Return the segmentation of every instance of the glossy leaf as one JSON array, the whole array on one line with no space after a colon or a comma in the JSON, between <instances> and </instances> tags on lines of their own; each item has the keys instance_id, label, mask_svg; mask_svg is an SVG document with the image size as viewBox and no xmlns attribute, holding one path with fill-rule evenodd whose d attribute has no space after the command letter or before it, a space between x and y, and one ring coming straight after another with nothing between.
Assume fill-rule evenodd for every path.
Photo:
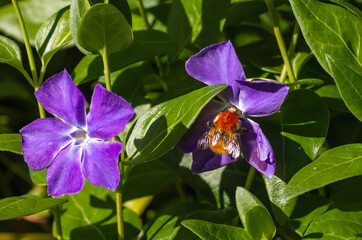
<instances>
[{"instance_id":1,"label":"glossy leaf","mask_svg":"<svg viewBox=\"0 0 362 240\"><path fill-rule=\"evenodd\" d=\"M165 239L181 240L185 239L190 240L195 240L200 239L181 224L183 220L190 219L197 219L215 222L213 223L225 224L237 215L234 209L230 208L227 208L219 210L213 210L208 206L204 204L194 203L181 204L180 202L176 201L170 203L159 211L159 215L148 229L146 233L147 239Z\"/></svg>"},{"instance_id":2,"label":"glossy leaf","mask_svg":"<svg viewBox=\"0 0 362 240\"><path fill-rule=\"evenodd\" d=\"M334 109L345 112L348 112L348 110L343 101L340 95L336 86L334 85L324 85L314 91L319 95L319 96L323 98L323 100L327 103L328 107Z\"/></svg>"},{"instance_id":3,"label":"glossy leaf","mask_svg":"<svg viewBox=\"0 0 362 240\"><path fill-rule=\"evenodd\" d=\"M327 106L320 97L311 91L303 90L299 90L289 93L280 111L280 114L275 114L265 119L265 126L263 120L260 122L263 130L271 142L277 161L276 175L272 179L264 178L269 197L272 203L272 208L275 216L280 224L284 224L287 219L291 214L297 200L288 198L288 192L287 183L294 174L301 168L306 165L317 156L325 140L329 124L329 114Z\"/></svg>"},{"instance_id":4,"label":"glossy leaf","mask_svg":"<svg viewBox=\"0 0 362 240\"><path fill-rule=\"evenodd\" d=\"M347 212L349 211L344 212L338 209L333 209L317 217L310 225L304 235L303 239L313 239L319 238L328 240L341 239L359 239L360 235L362 231L362 215L361 211L355 211Z\"/></svg>"},{"instance_id":5,"label":"glossy leaf","mask_svg":"<svg viewBox=\"0 0 362 240\"><path fill-rule=\"evenodd\" d=\"M310 48L322 66L334 79L343 99L350 111L362 122L362 84L360 80L362 76L362 66L361 41L362 29L361 18L340 5L334 4L329 4L316 0L309 1L305 0L290 0L295 15L301 28L304 37Z\"/></svg>"},{"instance_id":6,"label":"glossy leaf","mask_svg":"<svg viewBox=\"0 0 362 240\"><path fill-rule=\"evenodd\" d=\"M233 226L224 225L213 223L201 220L186 220L182 222L183 223L181 224L189 229L199 237L204 240L218 240L222 239L229 240L236 240L241 239L250 240L253 238L250 238L244 229L235 227Z\"/></svg>"},{"instance_id":7,"label":"glossy leaf","mask_svg":"<svg viewBox=\"0 0 362 240\"><path fill-rule=\"evenodd\" d=\"M40 28L36 36L36 40L35 42L36 48L41 59L43 66L47 66L48 63L54 54L64 46L69 43L72 39L70 31L69 22L69 6L59 11L48 19Z\"/></svg>"},{"instance_id":8,"label":"glossy leaf","mask_svg":"<svg viewBox=\"0 0 362 240\"><path fill-rule=\"evenodd\" d=\"M357 176L362 174L362 144L352 144L350 145L340 146L332 149L324 153L317 159L303 168L294 175L288 184L289 192L289 197L293 197L323 186L349 177Z\"/></svg>"},{"instance_id":9,"label":"glossy leaf","mask_svg":"<svg viewBox=\"0 0 362 240\"><path fill-rule=\"evenodd\" d=\"M8 151L19 154L22 154L21 139L21 135L19 134L0 134L0 151Z\"/></svg>"},{"instance_id":10,"label":"glossy leaf","mask_svg":"<svg viewBox=\"0 0 362 240\"><path fill-rule=\"evenodd\" d=\"M272 239L276 232L276 228L273 221L271 216L268 211L262 203L252 194L244 188L238 187L236 190L236 204L240 218L247 233L254 239Z\"/></svg>"},{"instance_id":11,"label":"glossy leaf","mask_svg":"<svg viewBox=\"0 0 362 240\"><path fill-rule=\"evenodd\" d=\"M31 44L35 43L35 37L38 30L41 26L48 18L61 9L70 4L70 0L59 0L55 1L41 0L23 0L18 2L18 4L22 14L27 31ZM23 38L17 16L11 1L7 1L10 3L0 8L0 30L10 36L23 43Z\"/></svg>"},{"instance_id":12,"label":"glossy leaf","mask_svg":"<svg viewBox=\"0 0 362 240\"><path fill-rule=\"evenodd\" d=\"M57 205L62 204L68 201L66 198L43 198L31 195L24 195L24 196L4 198L0 200L0 221L5 220L31 215L53 207Z\"/></svg>"},{"instance_id":13,"label":"glossy leaf","mask_svg":"<svg viewBox=\"0 0 362 240\"><path fill-rule=\"evenodd\" d=\"M183 46L190 39L191 35L191 28L185 11L183 6L181 2L181 0L173 0L172 3L169 14L167 25L167 30L168 34L176 40L179 41L180 45Z\"/></svg>"},{"instance_id":14,"label":"glossy leaf","mask_svg":"<svg viewBox=\"0 0 362 240\"><path fill-rule=\"evenodd\" d=\"M226 85L212 85L194 91L190 93L158 105L152 108L137 119L132 131L128 138L126 148L128 156L133 164L149 161L157 158L169 151L178 141L191 125L194 121L199 113L206 104L212 98L226 87Z\"/></svg>"},{"instance_id":15,"label":"glossy leaf","mask_svg":"<svg viewBox=\"0 0 362 240\"><path fill-rule=\"evenodd\" d=\"M191 41L194 42L194 41L198 36L202 29L202 5L203 1L201 0L195 0L191 1L185 0L181 0L182 5L187 16L190 25L185 27L187 31L190 31L186 28L191 27Z\"/></svg>"},{"instance_id":16,"label":"glossy leaf","mask_svg":"<svg viewBox=\"0 0 362 240\"><path fill-rule=\"evenodd\" d=\"M21 54L19 46L12 40L4 36L0 36L0 62L8 64L14 67L20 71L21 72L25 71L24 70L22 63Z\"/></svg>"},{"instance_id":17,"label":"glossy leaf","mask_svg":"<svg viewBox=\"0 0 362 240\"><path fill-rule=\"evenodd\" d=\"M112 53L128 47L132 44L133 38L132 31L127 21L121 12L117 8L110 4L106 3L100 3L102 4L97 4L91 7L84 16L79 26L77 34L78 43L85 49L94 53L104 53L108 55Z\"/></svg>"},{"instance_id":18,"label":"glossy leaf","mask_svg":"<svg viewBox=\"0 0 362 240\"><path fill-rule=\"evenodd\" d=\"M134 42L130 47L122 51L117 52L111 55L109 59L110 65L110 71L113 72L140 61L152 59L157 55L159 56L167 54L176 50L177 48L177 43L171 39L167 34L159 31L150 30L148 31L138 31L134 32ZM74 70L73 74L73 79L76 84L84 83L90 81L103 75L103 64L100 56L85 56L79 63Z\"/></svg>"},{"instance_id":19,"label":"glossy leaf","mask_svg":"<svg viewBox=\"0 0 362 240\"><path fill-rule=\"evenodd\" d=\"M87 182L79 194L71 195L69 197L69 202L63 206L62 223L63 239L77 239L81 240L90 239L117 239L117 223L115 196L115 192L111 192L104 188L94 186ZM133 239L138 235L142 227L142 222L136 214L127 208L123 208L125 239Z\"/></svg>"},{"instance_id":20,"label":"glossy leaf","mask_svg":"<svg viewBox=\"0 0 362 240\"><path fill-rule=\"evenodd\" d=\"M29 174L31 179L34 184L41 186L45 186L47 185L46 176L46 169L45 169L38 171L34 171L30 169L29 170Z\"/></svg>"}]
</instances>

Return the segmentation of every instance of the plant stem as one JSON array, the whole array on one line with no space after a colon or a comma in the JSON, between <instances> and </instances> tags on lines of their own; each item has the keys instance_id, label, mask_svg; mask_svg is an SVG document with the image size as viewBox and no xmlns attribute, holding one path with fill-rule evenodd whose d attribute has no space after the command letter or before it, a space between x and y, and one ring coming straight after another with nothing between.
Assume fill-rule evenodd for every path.
<instances>
[{"instance_id":1,"label":"plant stem","mask_svg":"<svg viewBox=\"0 0 362 240\"><path fill-rule=\"evenodd\" d=\"M295 82L295 78L288 54L283 40L279 26L278 19L276 15L276 12L274 7L273 0L265 0L268 10L270 14L273 26L274 33L280 50L284 63L286 66L289 78L291 83Z\"/></svg>"},{"instance_id":2,"label":"plant stem","mask_svg":"<svg viewBox=\"0 0 362 240\"><path fill-rule=\"evenodd\" d=\"M244 188L248 190L250 190L255 174L256 170L255 168L251 166L248 173Z\"/></svg>"},{"instance_id":3,"label":"plant stem","mask_svg":"<svg viewBox=\"0 0 362 240\"><path fill-rule=\"evenodd\" d=\"M91 6L89 2L87 1L89 0L83 0L83 4L84 4L87 10L91 8Z\"/></svg>"},{"instance_id":4,"label":"plant stem","mask_svg":"<svg viewBox=\"0 0 362 240\"><path fill-rule=\"evenodd\" d=\"M53 213L56 225L56 234L57 240L61 240L63 239L62 235L61 220L61 205L58 205L53 208Z\"/></svg>"},{"instance_id":5,"label":"plant stem","mask_svg":"<svg viewBox=\"0 0 362 240\"><path fill-rule=\"evenodd\" d=\"M121 154L120 171L121 179L118 186L116 190L116 201L117 217L118 240L123 240L124 238L124 229L123 220L122 201L122 179L124 172L124 167L123 163L124 157L124 151L122 151Z\"/></svg>"},{"instance_id":6,"label":"plant stem","mask_svg":"<svg viewBox=\"0 0 362 240\"><path fill-rule=\"evenodd\" d=\"M12 0L12 2L16 12L20 26L24 41L26 49L29 62L30 68L32 75L33 81L37 86L38 84L38 78L35 63L29 39L24 22L23 17L20 10L16 0Z\"/></svg>"},{"instance_id":7,"label":"plant stem","mask_svg":"<svg viewBox=\"0 0 362 240\"><path fill-rule=\"evenodd\" d=\"M121 178L118 186L116 190L116 199L117 219L118 240L123 240L124 238L123 214L122 209L122 177L124 173L124 167L123 163L124 159L124 151L121 152L120 170L120 174ZM107 48L104 48L100 53L102 56L104 67L104 73L106 84L106 89L111 92L111 84L110 77L109 64L108 57ZM112 137L112 141L116 141L116 139Z\"/></svg>"},{"instance_id":8,"label":"plant stem","mask_svg":"<svg viewBox=\"0 0 362 240\"><path fill-rule=\"evenodd\" d=\"M288 55L290 59L293 56L297 42L299 35L300 30L299 26L297 22L295 22L292 38L288 49ZM282 83L284 83L287 73L287 69L285 63L284 65L280 76L280 80L278 80ZM296 80L297 82L297 79Z\"/></svg>"},{"instance_id":9,"label":"plant stem","mask_svg":"<svg viewBox=\"0 0 362 240\"><path fill-rule=\"evenodd\" d=\"M168 91L168 87L164 79L165 76L162 64L160 59L159 56L155 56L154 58L157 66L159 70L159 74L161 78L160 83L166 93ZM137 0L137 3L139 11L144 23L146 29L150 31L151 27L148 21L147 17L142 0Z\"/></svg>"}]
</instances>

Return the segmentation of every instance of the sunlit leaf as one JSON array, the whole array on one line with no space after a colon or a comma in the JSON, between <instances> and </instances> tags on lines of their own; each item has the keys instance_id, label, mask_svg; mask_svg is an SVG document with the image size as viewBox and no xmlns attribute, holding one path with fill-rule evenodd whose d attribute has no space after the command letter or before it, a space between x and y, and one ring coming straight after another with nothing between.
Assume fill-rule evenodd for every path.
<instances>
[{"instance_id":1,"label":"sunlit leaf","mask_svg":"<svg viewBox=\"0 0 362 240\"><path fill-rule=\"evenodd\" d=\"M19 154L22 154L21 139L21 135L19 134L0 134L0 151L8 151Z\"/></svg>"},{"instance_id":2,"label":"sunlit leaf","mask_svg":"<svg viewBox=\"0 0 362 240\"><path fill-rule=\"evenodd\" d=\"M174 146L195 120L198 114L206 104L212 98L226 87L226 85L220 84L205 87L194 91L190 93L158 105L152 108L144 114L139 117L134 125L131 133L128 138L126 148L128 156L133 164L149 161L157 158L169 151Z\"/></svg>"},{"instance_id":3,"label":"sunlit leaf","mask_svg":"<svg viewBox=\"0 0 362 240\"><path fill-rule=\"evenodd\" d=\"M31 195L24 195L24 196L4 198L0 200L0 220L6 220L15 218L34 214L50 208L60 204L62 204L68 201L66 198L43 198Z\"/></svg>"}]
</instances>

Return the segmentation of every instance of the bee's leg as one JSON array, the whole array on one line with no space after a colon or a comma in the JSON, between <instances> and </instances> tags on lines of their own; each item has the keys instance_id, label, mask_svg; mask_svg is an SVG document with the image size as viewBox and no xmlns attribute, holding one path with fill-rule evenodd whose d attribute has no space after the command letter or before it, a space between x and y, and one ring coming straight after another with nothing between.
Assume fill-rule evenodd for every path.
<instances>
[{"instance_id":1,"label":"bee's leg","mask_svg":"<svg viewBox=\"0 0 362 240\"><path fill-rule=\"evenodd\" d=\"M207 124L208 127L210 128L214 126L214 123L210 121L208 121Z\"/></svg>"}]
</instances>

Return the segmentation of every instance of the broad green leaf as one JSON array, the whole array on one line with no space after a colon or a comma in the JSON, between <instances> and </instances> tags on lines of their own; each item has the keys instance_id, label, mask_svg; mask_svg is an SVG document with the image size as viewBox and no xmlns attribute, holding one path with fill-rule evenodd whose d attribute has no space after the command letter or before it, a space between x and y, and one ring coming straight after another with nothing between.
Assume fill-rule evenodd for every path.
<instances>
[{"instance_id":1,"label":"broad green leaf","mask_svg":"<svg viewBox=\"0 0 362 240\"><path fill-rule=\"evenodd\" d=\"M59 11L48 19L48 20L43 23L36 35L35 42L36 48L41 59L43 67L46 67L48 63L54 54L60 49L67 44L72 40L69 24L69 6Z\"/></svg>"},{"instance_id":2,"label":"broad green leaf","mask_svg":"<svg viewBox=\"0 0 362 240\"><path fill-rule=\"evenodd\" d=\"M293 10L305 39L317 59L322 66L334 79L341 95L347 106L354 115L362 122L362 83L360 80L362 76L362 66L361 41L362 30L361 17L356 15L340 5L326 3L316 0L306 1L308 0L290 0Z\"/></svg>"},{"instance_id":3,"label":"broad green leaf","mask_svg":"<svg viewBox=\"0 0 362 240\"><path fill-rule=\"evenodd\" d=\"M185 240L183 239L192 240L197 240L198 238L190 231L186 228L181 225L181 221L188 219L198 219L215 222L215 223L224 224L228 222L233 218L237 216L237 214L235 210L231 208L227 208L219 210L213 210L208 206L204 204L195 203L191 203L185 204L178 201L173 201L161 209L159 211L157 216L152 224L148 229L146 233L147 239L160 239Z\"/></svg>"},{"instance_id":4,"label":"broad green leaf","mask_svg":"<svg viewBox=\"0 0 362 240\"><path fill-rule=\"evenodd\" d=\"M328 107L333 109L345 112L349 112L340 95L336 86L334 85L325 85L314 91L319 95L319 96L323 98L323 100L327 103Z\"/></svg>"},{"instance_id":5,"label":"broad green leaf","mask_svg":"<svg viewBox=\"0 0 362 240\"><path fill-rule=\"evenodd\" d=\"M333 203L333 206L344 211L358 211L362 209L362 201L360 201L362 198L362 192L360 189L362 182L362 175L350 178L339 181L329 185L326 189L330 198L330 202Z\"/></svg>"},{"instance_id":6,"label":"broad green leaf","mask_svg":"<svg viewBox=\"0 0 362 240\"><path fill-rule=\"evenodd\" d=\"M191 28L186 14L183 5L182 6L181 0L173 0L171 6L170 11L168 15L169 16L167 22L167 31L168 33L171 37L179 42L181 47L183 47L191 37Z\"/></svg>"},{"instance_id":7,"label":"broad green leaf","mask_svg":"<svg viewBox=\"0 0 362 240\"><path fill-rule=\"evenodd\" d=\"M24 70L22 63L21 54L19 46L12 40L4 36L0 36L0 62L8 64L14 67L20 71L21 72L25 71Z\"/></svg>"},{"instance_id":8,"label":"broad green leaf","mask_svg":"<svg viewBox=\"0 0 362 240\"><path fill-rule=\"evenodd\" d=\"M182 225L189 229L203 240L233 240L246 239L244 240L253 239L248 236L248 235L244 229L231 226L218 224L200 220L186 220L182 222Z\"/></svg>"},{"instance_id":9,"label":"broad green leaf","mask_svg":"<svg viewBox=\"0 0 362 240\"><path fill-rule=\"evenodd\" d=\"M69 196L69 202L63 206L62 222L63 238L64 240L72 239L83 240L96 239L117 239L117 221L115 197L115 192L112 192L104 188L94 186L87 182L80 193ZM139 234L142 227L142 223L139 217L133 212L127 208L123 208L123 211L125 239L134 239Z\"/></svg>"},{"instance_id":10,"label":"broad green leaf","mask_svg":"<svg viewBox=\"0 0 362 240\"><path fill-rule=\"evenodd\" d=\"M115 6L107 3L101 3L93 6L86 12L79 26L77 34L78 43L85 49L94 53L100 53L108 55L112 53L128 47L132 44L133 36L131 28L124 16Z\"/></svg>"},{"instance_id":11,"label":"broad green leaf","mask_svg":"<svg viewBox=\"0 0 362 240\"><path fill-rule=\"evenodd\" d=\"M123 196L123 201L126 201L137 198L150 195L154 195L166 189L176 181L178 177L175 173L165 162L169 161L173 157L172 154L166 154L158 160L149 163L141 164L134 166L126 179L123 184L123 190L122 188Z\"/></svg>"},{"instance_id":12,"label":"broad green leaf","mask_svg":"<svg viewBox=\"0 0 362 240\"><path fill-rule=\"evenodd\" d=\"M27 31L31 44L35 43L35 37L38 30L41 26L48 18L61 9L70 4L70 0L59 0L55 1L43 0L23 0L18 2L18 4L22 14ZM0 8L0 30L3 32L19 41L23 42L23 38L17 16L13 5L9 2L10 3Z\"/></svg>"},{"instance_id":13,"label":"broad green leaf","mask_svg":"<svg viewBox=\"0 0 362 240\"><path fill-rule=\"evenodd\" d=\"M21 137L21 135L19 134L0 134L0 151L8 151L19 154L22 154Z\"/></svg>"},{"instance_id":14,"label":"broad green leaf","mask_svg":"<svg viewBox=\"0 0 362 240\"><path fill-rule=\"evenodd\" d=\"M206 103L227 86L223 84L221 85L217 85L207 86L177 98L158 105L154 107L138 118L136 122L132 127L133 129L128 138L126 148L128 156L133 164L149 161L157 158L169 151L178 141L191 125L194 121L199 113L206 104Z\"/></svg>"},{"instance_id":15,"label":"broad green leaf","mask_svg":"<svg viewBox=\"0 0 362 240\"><path fill-rule=\"evenodd\" d=\"M40 186L44 186L47 185L46 176L46 169L45 169L38 171L34 171L30 169L29 170L29 174L31 179L33 183Z\"/></svg>"},{"instance_id":16,"label":"broad green leaf","mask_svg":"<svg viewBox=\"0 0 362 240\"><path fill-rule=\"evenodd\" d=\"M250 166L242 159L232 164L210 171L202 173L196 175L191 173L192 158L192 154L181 154L177 149L174 151L169 151L174 153L175 156L164 163L168 163L173 170L197 193L198 200L202 202L206 202L218 208L224 208L231 205L235 205L235 191L238 186L245 184L247 172ZM264 186L262 179L256 177L253 183L253 189L259 194L263 190Z\"/></svg>"},{"instance_id":17,"label":"broad green leaf","mask_svg":"<svg viewBox=\"0 0 362 240\"><path fill-rule=\"evenodd\" d=\"M297 200L288 198L288 192L287 183L294 174L301 168L315 159L325 140L329 124L329 114L327 106L319 96L312 92L307 90L298 90L289 93L279 113L273 115L259 121L264 132L271 143L275 153L277 162L276 174L272 179L264 178L270 201L272 202L272 209L277 220L280 224L284 224L287 219L291 214Z\"/></svg>"},{"instance_id":18,"label":"broad green leaf","mask_svg":"<svg viewBox=\"0 0 362 240\"><path fill-rule=\"evenodd\" d=\"M338 209L333 209L317 217L310 225L304 235L302 239L309 239L314 240L317 238L325 240L346 239L360 239L362 231L362 211L347 211L345 212Z\"/></svg>"},{"instance_id":19,"label":"broad green leaf","mask_svg":"<svg viewBox=\"0 0 362 240\"><path fill-rule=\"evenodd\" d=\"M310 224L315 218L328 210L330 206L329 201L324 198L317 195L307 194L300 197L294 211L291 217L288 221L288 224L301 236L302 236Z\"/></svg>"},{"instance_id":20,"label":"broad green leaf","mask_svg":"<svg viewBox=\"0 0 362 240\"><path fill-rule=\"evenodd\" d=\"M0 221L34 214L50 208L60 204L62 204L68 201L66 198L43 198L31 195L24 195L24 196L4 198L0 200Z\"/></svg>"},{"instance_id":21,"label":"broad green leaf","mask_svg":"<svg viewBox=\"0 0 362 240\"><path fill-rule=\"evenodd\" d=\"M173 52L177 49L177 43L171 39L168 35L162 32L150 30L148 31L138 31L134 32L134 43L128 48L110 55L109 61L110 65L110 70L111 72L119 70L127 66L140 61L152 59L155 55L161 56ZM74 82L77 84L81 84L90 81L103 75L103 64L100 56L85 56L79 63L74 70L73 75Z\"/></svg>"},{"instance_id":22,"label":"broad green leaf","mask_svg":"<svg viewBox=\"0 0 362 240\"><path fill-rule=\"evenodd\" d=\"M191 36L191 41L194 42L194 41L198 36L202 29L202 5L203 1L201 0L195 0L191 1L187 0L181 0L184 10L188 18L192 32Z\"/></svg>"},{"instance_id":23,"label":"broad green leaf","mask_svg":"<svg viewBox=\"0 0 362 240\"><path fill-rule=\"evenodd\" d=\"M340 146L323 153L320 157L297 172L292 178L288 184L289 196L287 197L293 197L334 182L347 178L360 175L362 174L362 144L352 144L350 145Z\"/></svg>"},{"instance_id":24,"label":"broad green leaf","mask_svg":"<svg viewBox=\"0 0 362 240\"><path fill-rule=\"evenodd\" d=\"M277 231L272 218L268 211L262 203L252 194L246 189L239 186L236 190L236 204L240 218L247 233L254 239L272 239Z\"/></svg>"}]
</instances>

